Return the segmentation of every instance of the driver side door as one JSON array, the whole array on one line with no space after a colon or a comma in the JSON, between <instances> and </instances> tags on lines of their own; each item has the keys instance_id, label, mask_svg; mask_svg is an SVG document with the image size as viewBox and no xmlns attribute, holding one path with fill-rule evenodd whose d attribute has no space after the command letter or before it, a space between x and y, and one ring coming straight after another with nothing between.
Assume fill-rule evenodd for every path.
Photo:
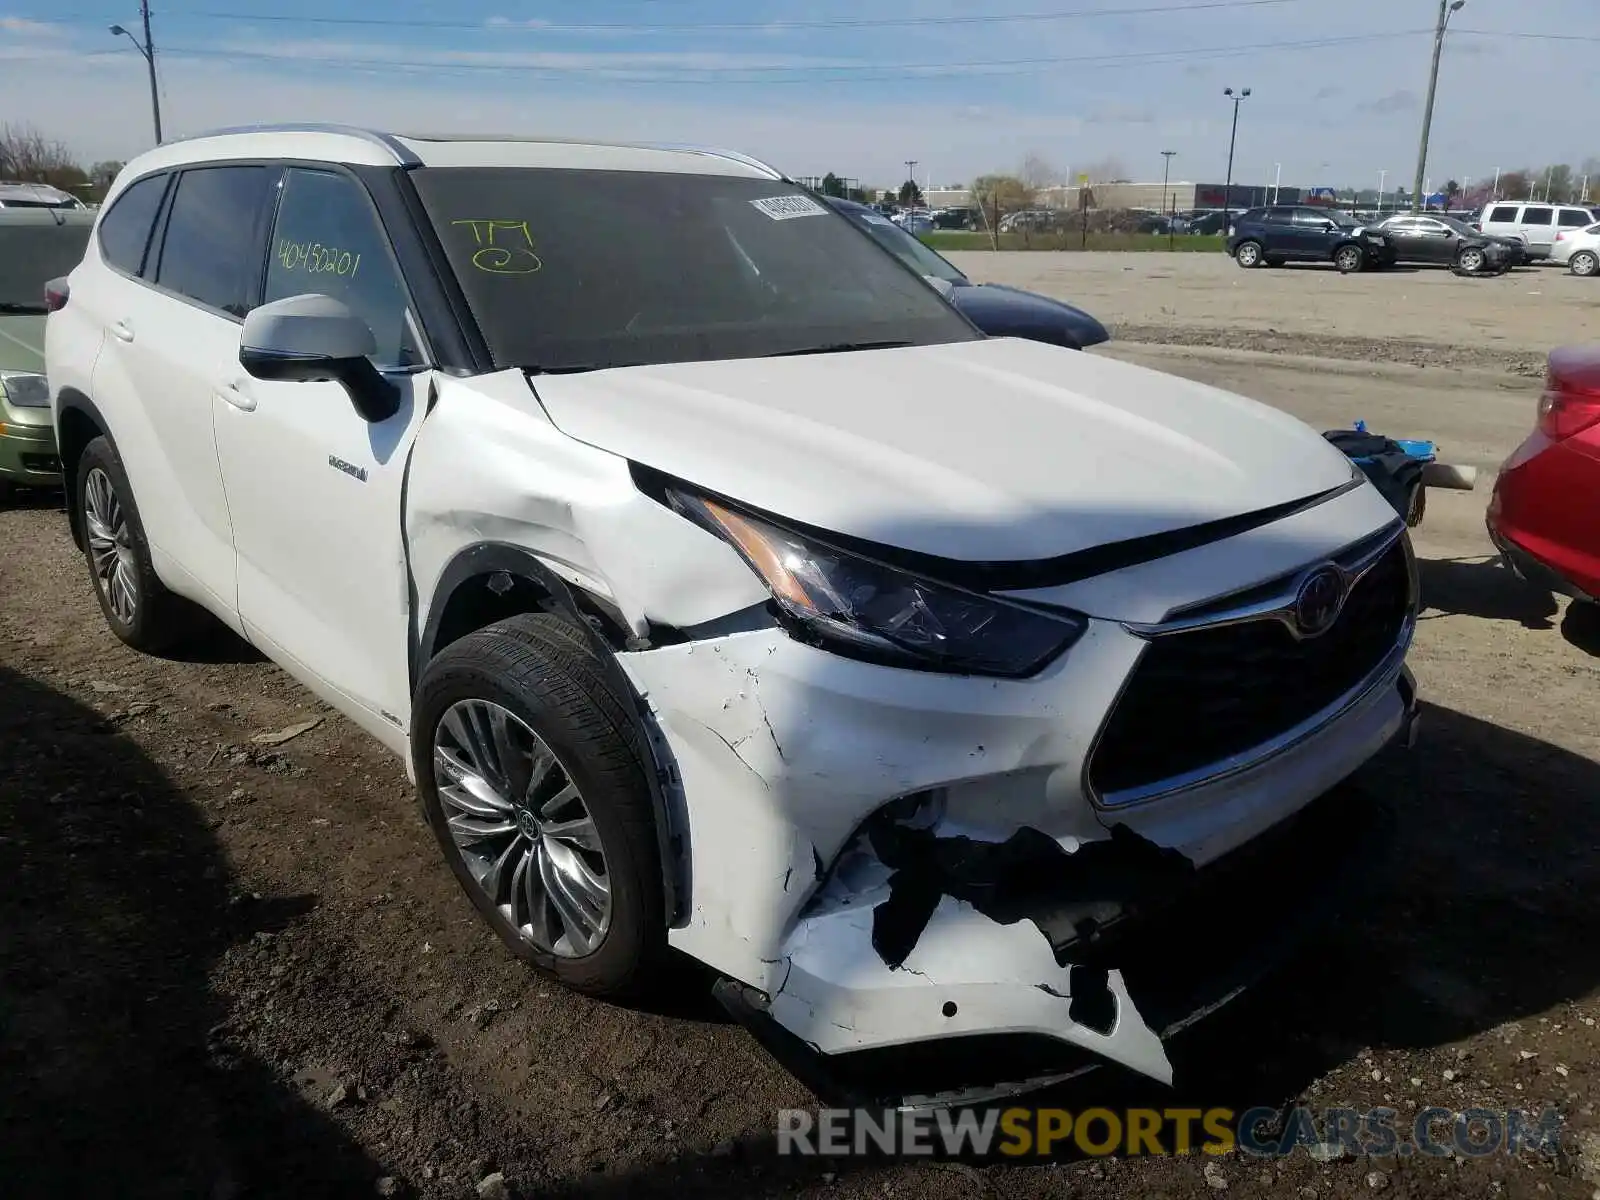
<instances>
[{"instance_id":1,"label":"driver side door","mask_svg":"<svg viewBox=\"0 0 1600 1200\"><path fill-rule=\"evenodd\" d=\"M338 168L287 167L283 172L270 240L262 303L316 292L339 299L372 328L378 348L373 361L400 393L398 411L374 424L359 415L342 383L266 381L248 376L238 362L214 404L217 444L236 548L238 609L249 637L280 664L393 748L404 751L410 699L408 647L409 577L403 537L403 485L411 445L426 411L428 380L416 323L389 242L363 183Z\"/></svg>"}]
</instances>

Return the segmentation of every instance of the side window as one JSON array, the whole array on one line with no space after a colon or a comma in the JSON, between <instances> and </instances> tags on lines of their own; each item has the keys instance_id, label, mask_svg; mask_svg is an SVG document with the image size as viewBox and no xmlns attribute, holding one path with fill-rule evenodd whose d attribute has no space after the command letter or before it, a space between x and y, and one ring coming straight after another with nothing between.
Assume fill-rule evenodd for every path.
<instances>
[{"instance_id":1,"label":"side window","mask_svg":"<svg viewBox=\"0 0 1600 1200\"><path fill-rule=\"evenodd\" d=\"M363 189L350 178L330 172L292 168L286 171L267 266L265 302L308 293L325 294L341 301L372 328L377 342L376 363L381 367L419 366L423 360L410 329L406 294L390 253L389 242Z\"/></svg>"},{"instance_id":2,"label":"side window","mask_svg":"<svg viewBox=\"0 0 1600 1200\"><path fill-rule=\"evenodd\" d=\"M241 320L249 310L260 255L256 234L262 207L270 194L271 172L256 165L188 169L180 175L162 242L155 283Z\"/></svg>"},{"instance_id":3,"label":"side window","mask_svg":"<svg viewBox=\"0 0 1600 1200\"><path fill-rule=\"evenodd\" d=\"M1518 214L1518 207L1514 205L1497 205L1491 210L1486 219L1487 221L1501 223L1516 223Z\"/></svg>"},{"instance_id":4,"label":"side window","mask_svg":"<svg viewBox=\"0 0 1600 1200\"><path fill-rule=\"evenodd\" d=\"M98 235L101 253L106 262L117 269L132 275L138 275L142 270L152 228L169 178L165 173L140 179L124 190L100 220Z\"/></svg>"},{"instance_id":5,"label":"side window","mask_svg":"<svg viewBox=\"0 0 1600 1200\"><path fill-rule=\"evenodd\" d=\"M1268 209L1266 219L1271 224L1287 225L1292 223L1294 215L1294 210L1287 207L1275 206Z\"/></svg>"},{"instance_id":6,"label":"side window","mask_svg":"<svg viewBox=\"0 0 1600 1200\"><path fill-rule=\"evenodd\" d=\"M1321 229L1329 219L1326 214L1315 209L1301 208L1294 210L1294 224L1300 226Z\"/></svg>"},{"instance_id":7,"label":"side window","mask_svg":"<svg viewBox=\"0 0 1600 1200\"><path fill-rule=\"evenodd\" d=\"M1561 227L1574 228L1581 228L1591 223L1592 219L1591 215L1582 210L1572 209L1562 209L1558 215L1558 223Z\"/></svg>"},{"instance_id":8,"label":"side window","mask_svg":"<svg viewBox=\"0 0 1600 1200\"><path fill-rule=\"evenodd\" d=\"M1546 226L1551 224L1554 218L1554 209L1548 206L1536 206L1531 205L1523 208L1522 224Z\"/></svg>"}]
</instances>

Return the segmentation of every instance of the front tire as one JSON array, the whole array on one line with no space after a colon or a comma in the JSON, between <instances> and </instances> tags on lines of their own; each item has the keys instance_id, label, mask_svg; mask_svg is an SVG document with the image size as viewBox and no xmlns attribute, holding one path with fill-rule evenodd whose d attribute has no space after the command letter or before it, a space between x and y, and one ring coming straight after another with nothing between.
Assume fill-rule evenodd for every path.
<instances>
[{"instance_id":1,"label":"front tire","mask_svg":"<svg viewBox=\"0 0 1600 1200\"><path fill-rule=\"evenodd\" d=\"M1482 273L1486 264L1486 254L1480 249L1472 246L1462 250L1458 258L1458 265L1463 273L1473 275Z\"/></svg>"},{"instance_id":2,"label":"front tire","mask_svg":"<svg viewBox=\"0 0 1600 1200\"><path fill-rule=\"evenodd\" d=\"M181 639L183 615L181 600L164 586L153 567L148 542L124 466L110 443L103 435L89 442L81 456L75 477L78 489L77 511L82 522L85 557L98 602L111 631L128 646L147 653L161 653Z\"/></svg>"},{"instance_id":3,"label":"front tire","mask_svg":"<svg viewBox=\"0 0 1600 1200\"><path fill-rule=\"evenodd\" d=\"M1261 265L1264 260L1263 250L1259 243L1252 241L1247 241L1240 244L1235 251L1235 260L1240 268L1252 269Z\"/></svg>"},{"instance_id":4,"label":"front tire","mask_svg":"<svg viewBox=\"0 0 1600 1200\"><path fill-rule=\"evenodd\" d=\"M1587 277L1593 276L1600 272L1600 256L1590 251L1580 251L1573 254L1569 262L1569 268L1572 275Z\"/></svg>"},{"instance_id":5,"label":"front tire","mask_svg":"<svg viewBox=\"0 0 1600 1200\"><path fill-rule=\"evenodd\" d=\"M1338 271L1342 274L1358 273L1364 265L1364 253L1359 246L1347 245L1336 250L1334 256L1334 263Z\"/></svg>"},{"instance_id":6,"label":"front tire","mask_svg":"<svg viewBox=\"0 0 1600 1200\"><path fill-rule=\"evenodd\" d=\"M625 701L607 681L602 663L582 632L551 614L529 614L504 620L451 644L426 667L418 687L411 732L415 770L424 813L460 885L481 915L512 953L583 994L613 998L639 995L659 976L666 959L664 892L645 748Z\"/></svg>"}]
</instances>

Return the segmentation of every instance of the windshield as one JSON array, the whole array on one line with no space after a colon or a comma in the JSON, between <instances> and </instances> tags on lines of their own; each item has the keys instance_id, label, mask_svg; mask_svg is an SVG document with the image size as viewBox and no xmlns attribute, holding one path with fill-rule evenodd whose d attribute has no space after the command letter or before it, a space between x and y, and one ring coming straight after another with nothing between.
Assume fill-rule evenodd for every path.
<instances>
[{"instance_id":1,"label":"windshield","mask_svg":"<svg viewBox=\"0 0 1600 1200\"><path fill-rule=\"evenodd\" d=\"M895 223L875 213L849 213L848 217L862 226L873 238L917 273L958 285L967 284L966 277L945 259Z\"/></svg>"},{"instance_id":2,"label":"windshield","mask_svg":"<svg viewBox=\"0 0 1600 1200\"><path fill-rule=\"evenodd\" d=\"M420 168L410 174L497 366L557 371L776 355L873 345L924 345L981 338L935 290L860 235L844 218L793 185L766 179L698 174L522 168Z\"/></svg>"}]
</instances>

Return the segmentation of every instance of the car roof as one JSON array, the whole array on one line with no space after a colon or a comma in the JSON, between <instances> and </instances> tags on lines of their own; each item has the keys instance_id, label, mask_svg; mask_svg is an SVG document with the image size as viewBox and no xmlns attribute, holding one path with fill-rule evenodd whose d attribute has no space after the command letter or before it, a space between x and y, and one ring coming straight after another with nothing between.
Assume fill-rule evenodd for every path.
<instances>
[{"instance_id":1,"label":"car roof","mask_svg":"<svg viewBox=\"0 0 1600 1200\"><path fill-rule=\"evenodd\" d=\"M71 194L48 184L0 180L0 203L9 200L23 200L37 203L60 204L74 204L81 203Z\"/></svg>"},{"instance_id":2,"label":"car roof","mask_svg":"<svg viewBox=\"0 0 1600 1200\"><path fill-rule=\"evenodd\" d=\"M537 136L495 135L405 134L350 126L306 124L249 126L212 131L170 141L133 159L128 165L129 177L202 160L299 158L357 165L417 167L513 167L604 170L723 175L786 180L785 175L768 165L738 152L688 145L640 143L612 143Z\"/></svg>"}]
</instances>

